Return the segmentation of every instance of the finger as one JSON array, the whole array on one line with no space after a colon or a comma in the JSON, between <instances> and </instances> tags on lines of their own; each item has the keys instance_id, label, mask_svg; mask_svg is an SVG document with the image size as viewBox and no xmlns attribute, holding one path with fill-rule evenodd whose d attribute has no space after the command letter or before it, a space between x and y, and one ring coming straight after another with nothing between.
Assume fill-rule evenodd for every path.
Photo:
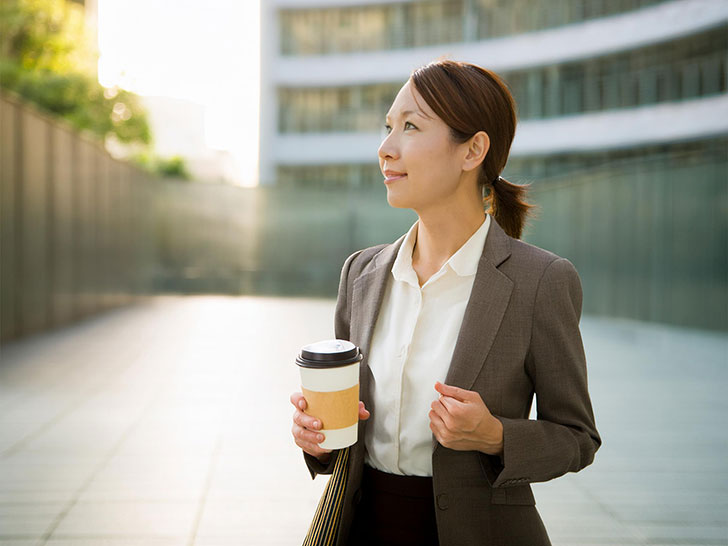
<instances>
[{"instance_id":1,"label":"finger","mask_svg":"<svg viewBox=\"0 0 728 546\"><path fill-rule=\"evenodd\" d=\"M438 442L443 443L443 432L447 430L446 425L434 410L429 412L430 422L430 427Z\"/></svg>"},{"instance_id":2,"label":"finger","mask_svg":"<svg viewBox=\"0 0 728 546\"><path fill-rule=\"evenodd\" d=\"M461 416L463 411L467 408L466 404L452 397L444 395L441 395L438 400L450 414L456 417Z\"/></svg>"},{"instance_id":3,"label":"finger","mask_svg":"<svg viewBox=\"0 0 728 546\"><path fill-rule=\"evenodd\" d=\"M320 430L322 427L321 421L313 416L310 416L298 410L296 410L293 417L293 421L300 426L312 430Z\"/></svg>"},{"instance_id":4,"label":"finger","mask_svg":"<svg viewBox=\"0 0 728 546\"><path fill-rule=\"evenodd\" d=\"M453 421L452 415L448 412L447 408L438 400L434 400L431 405L432 411L448 429L453 430L455 424Z\"/></svg>"},{"instance_id":5,"label":"finger","mask_svg":"<svg viewBox=\"0 0 728 546\"><path fill-rule=\"evenodd\" d=\"M305 442L315 445L324 441L325 437L322 433L308 430L294 423L292 429L293 437Z\"/></svg>"},{"instance_id":6,"label":"finger","mask_svg":"<svg viewBox=\"0 0 728 546\"><path fill-rule=\"evenodd\" d=\"M302 410L306 409L307 405L306 401L302 393L298 392L294 392L290 398L291 403L296 407Z\"/></svg>"},{"instance_id":7,"label":"finger","mask_svg":"<svg viewBox=\"0 0 728 546\"><path fill-rule=\"evenodd\" d=\"M369 418L371 414L370 413L366 408L363 402L359 401L359 419L364 420L368 419Z\"/></svg>"},{"instance_id":8,"label":"finger","mask_svg":"<svg viewBox=\"0 0 728 546\"><path fill-rule=\"evenodd\" d=\"M452 397L462 402L467 402L472 400L473 394L478 394L473 391L469 391L461 388L444 384L439 382L435 382L435 390L441 394Z\"/></svg>"},{"instance_id":9,"label":"finger","mask_svg":"<svg viewBox=\"0 0 728 546\"><path fill-rule=\"evenodd\" d=\"M295 444L308 454L313 456L317 458L326 453L331 453L331 450L322 449L316 444L304 441L296 440Z\"/></svg>"},{"instance_id":10,"label":"finger","mask_svg":"<svg viewBox=\"0 0 728 546\"><path fill-rule=\"evenodd\" d=\"M311 433L303 430L295 424L292 430L295 443L306 452L315 457L319 457L323 454L332 452L330 450L321 448L318 443L317 438L313 441L306 440L306 435Z\"/></svg>"}]
</instances>

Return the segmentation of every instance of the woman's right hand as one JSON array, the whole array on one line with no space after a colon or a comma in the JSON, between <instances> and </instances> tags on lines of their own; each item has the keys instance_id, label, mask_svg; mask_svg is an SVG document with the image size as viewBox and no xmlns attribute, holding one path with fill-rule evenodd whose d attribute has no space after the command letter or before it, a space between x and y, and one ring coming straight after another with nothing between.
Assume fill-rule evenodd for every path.
<instances>
[{"instance_id":1,"label":"woman's right hand","mask_svg":"<svg viewBox=\"0 0 728 546\"><path fill-rule=\"evenodd\" d=\"M304 413L307 403L302 393L296 392L291 395L290 400L296 409L293 415L293 421L292 432L296 445L300 447L305 452L317 458L321 462L325 464L330 458L331 450L321 448L318 444L325 440L324 435L320 432L321 426L321 422L315 418ZM359 401L359 420L367 420L370 416L370 412L365 408L364 403Z\"/></svg>"}]
</instances>

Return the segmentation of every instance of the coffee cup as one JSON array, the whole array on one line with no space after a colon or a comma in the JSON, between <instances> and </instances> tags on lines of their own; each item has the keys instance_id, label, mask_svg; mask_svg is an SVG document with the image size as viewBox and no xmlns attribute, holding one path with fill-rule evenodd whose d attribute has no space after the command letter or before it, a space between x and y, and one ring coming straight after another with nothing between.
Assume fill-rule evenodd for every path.
<instances>
[{"instance_id":1,"label":"coffee cup","mask_svg":"<svg viewBox=\"0 0 728 546\"><path fill-rule=\"evenodd\" d=\"M357 441L359 414L359 369L362 355L358 347L349 341L336 339L321 341L304 346L296 359L300 374L302 391L307 403L305 413L318 419L323 427L319 430L326 438L318 444L322 449L339 449L353 445Z\"/></svg>"}]
</instances>

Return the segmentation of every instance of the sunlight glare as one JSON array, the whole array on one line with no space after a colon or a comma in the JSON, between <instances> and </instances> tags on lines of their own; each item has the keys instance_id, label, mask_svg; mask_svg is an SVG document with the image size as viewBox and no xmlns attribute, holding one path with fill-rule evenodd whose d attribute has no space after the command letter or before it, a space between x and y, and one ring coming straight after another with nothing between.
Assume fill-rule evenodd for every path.
<instances>
[{"instance_id":1,"label":"sunlight glare","mask_svg":"<svg viewBox=\"0 0 728 546\"><path fill-rule=\"evenodd\" d=\"M106 87L118 86L142 95L154 95L188 100L205 106L205 140L210 148L227 150L234 156L240 168L238 184L257 185L258 135L260 9L258 1L212 0L203 3L189 0L166 1L162 0L99 0L99 81Z\"/></svg>"}]
</instances>

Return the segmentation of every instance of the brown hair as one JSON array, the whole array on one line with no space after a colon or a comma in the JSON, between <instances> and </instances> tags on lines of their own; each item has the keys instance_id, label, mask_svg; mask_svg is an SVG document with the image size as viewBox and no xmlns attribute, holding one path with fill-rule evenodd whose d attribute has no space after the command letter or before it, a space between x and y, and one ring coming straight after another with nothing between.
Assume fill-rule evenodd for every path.
<instances>
[{"instance_id":1,"label":"brown hair","mask_svg":"<svg viewBox=\"0 0 728 546\"><path fill-rule=\"evenodd\" d=\"M478 186L489 194L484 197L484 204L491 203L488 211L509 236L520 239L528 211L535 206L524 201L528 185L514 185L499 176L505 166L515 132L517 122L515 102L505 82L495 73L473 64L449 60L438 60L416 69L409 78L432 110L450 127L452 139L459 143L465 142L480 130L485 131L490 139L490 147L479 169Z\"/></svg>"}]
</instances>

